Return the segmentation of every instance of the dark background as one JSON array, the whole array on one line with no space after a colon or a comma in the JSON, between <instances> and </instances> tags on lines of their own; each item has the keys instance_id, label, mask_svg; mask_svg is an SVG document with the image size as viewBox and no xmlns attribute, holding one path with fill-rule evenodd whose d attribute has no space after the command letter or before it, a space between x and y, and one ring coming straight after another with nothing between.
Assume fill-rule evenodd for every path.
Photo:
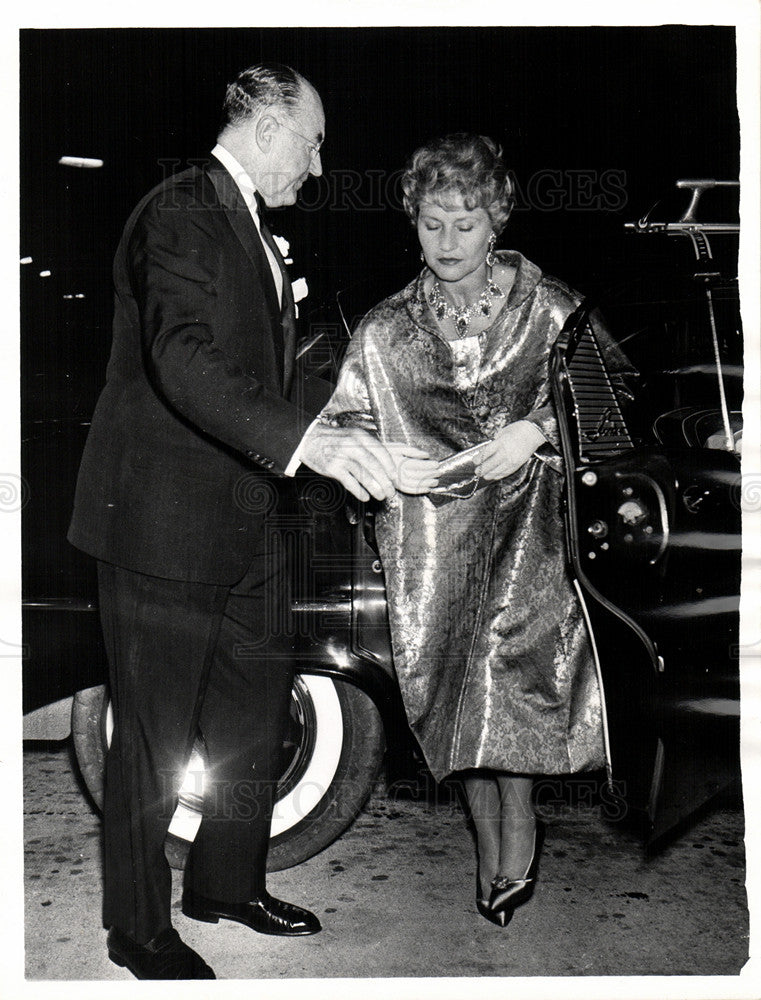
<instances>
[{"instance_id":1,"label":"dark background","mask_svg":"<svg viewBox=\"0 0 761 1000\"><path fill-rule=\"evenodd\" d=\"M739 167L739 132L735 94L734 28L678 25L665 27L185 29L31 30L21 31L22 253L79 273L80 281L109 266L122 225L136 200L167 173L208 154L214 143L225 85L242 68L263 59L291 63L313 82L324 100L327 122L323 177L304 186L301 206L273 214L272 229L291 238L295 277L305 273L312 289L311 306L359 276L378 275L401 266L406 278L416 271L418 256L413 234L401 211L394 179L415 147L430 137L457 130L478 131L498 139L518 183L518 208L502 240L579 289L593 292L627 267L627 242L622 239L622 222L637 218L680 177L737 178ZM63 154L99 157L106 162L102 171L72 170L56 165Z\"/></svg>"}]
</instances>

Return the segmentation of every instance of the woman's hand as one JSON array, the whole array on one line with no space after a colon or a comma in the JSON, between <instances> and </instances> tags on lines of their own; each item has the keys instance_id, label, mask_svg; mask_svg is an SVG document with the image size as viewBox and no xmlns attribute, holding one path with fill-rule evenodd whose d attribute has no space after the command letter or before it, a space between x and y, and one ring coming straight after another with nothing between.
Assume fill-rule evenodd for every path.
<instances>
[{"instance_id":1,"label":"woman's hand","mask_svg":"<svg viewBox=\"0 0 761 1000\"><path fill-rule=\"evenodd\" d=\"M493 440L484 445L477 468L478 475L487 480L498 480L511 474L523 466L539 446L546 440L540 430L529 421L521 420L510 424L500 430Z\"/></svg>"},{"instance_id":2,"label":"woman's hand","mask_svg":"<svg viewBox=\"0 0 761 1000\"><path fill-rule=\"evenodd\" d=\"M395 466L395 471L391 477L396 489L400 492L408 494L426 494L438 484L438 462L430 458L427 452L402 442L384 442L386 449L391 456Z\"/></svg>"}]
</instances>

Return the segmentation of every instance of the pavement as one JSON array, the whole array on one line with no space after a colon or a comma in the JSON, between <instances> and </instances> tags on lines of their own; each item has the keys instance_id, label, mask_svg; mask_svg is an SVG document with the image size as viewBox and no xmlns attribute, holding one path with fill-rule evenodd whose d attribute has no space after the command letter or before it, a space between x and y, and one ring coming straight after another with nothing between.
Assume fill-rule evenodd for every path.
<instances>
[{"instance_id":1,"label":"pavement","mask_svg":"<svg viewBox=\"0 0 761 1000\"><path fill-rule=\"evenodd\" d=\"M726 797L656 856L647 859L634 833L613 825L586 803L551 810L537 891L504 931L482 919L475 910L475 863L473 842L455 797L395 797L381 780L356 823L328 849L296 868L269 875L268 888L275 895L314 909L324 926L320 935L299 939L264 937L234 923L201 924L180 913L181 873L175 871L173 905L177 930L213 967L219 979L270 980L274 989L256 996L307 996L307 980L359 978L398 978L384 996L442 997L438 977L715 977L730 990L748 959L749 922L745 886L744 821L739 797ZM101 920L101 820L82 792L68 743L24 749L25 973L28 981L135 980L108 960ZM274 983L293 980L293 992L277 993ZM350 995L371 995L356 988Z\"/></svg>"}]
</instances>

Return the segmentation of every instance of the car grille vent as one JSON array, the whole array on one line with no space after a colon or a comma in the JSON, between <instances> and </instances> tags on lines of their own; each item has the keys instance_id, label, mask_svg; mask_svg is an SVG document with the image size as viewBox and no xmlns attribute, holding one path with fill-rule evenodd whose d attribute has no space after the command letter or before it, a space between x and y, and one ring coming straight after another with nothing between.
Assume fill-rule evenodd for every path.
<instances>
[{"instance_id":1,"label":"car grille vent","mask_svg":"<svg viewBox=\"0 0 761 1000\"><path fill-rule=\"evenodd\" d=\"M594 334L587 320L578 326L571 335L565 357L565 372L573 400L579 436L579 457L584 461L613 456L634 447L625 422L617 397Z\"/></svg>"}]
</instances>

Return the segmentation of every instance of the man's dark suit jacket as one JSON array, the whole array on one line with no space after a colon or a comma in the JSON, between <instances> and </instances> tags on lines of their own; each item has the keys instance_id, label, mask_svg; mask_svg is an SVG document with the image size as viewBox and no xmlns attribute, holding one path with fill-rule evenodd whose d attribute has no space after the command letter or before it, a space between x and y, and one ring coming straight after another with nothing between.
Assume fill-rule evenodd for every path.
<instances>
[{"instance_id":1,"label":"man's dark suit jacket","mask_svg":"<svg viewBox=\"0 0 761 1000\"><path fill-rule=\"evenodd\" d=\"M269 265L258 232L234 180L214 159L207 168L192 167L157 186L137 206L126 225L114 262L115 306L112 349L105 387L98 401L81 464L69 541L99 559L137 572L172 579L232 585L243 576L264 530L265 504L256 505L258 479L272 482L285 468L311 420L327 399L329 389L325 382L293 379L294 342L293 299L285 274L282 314Z\"/></svg>"}]
</instances>

